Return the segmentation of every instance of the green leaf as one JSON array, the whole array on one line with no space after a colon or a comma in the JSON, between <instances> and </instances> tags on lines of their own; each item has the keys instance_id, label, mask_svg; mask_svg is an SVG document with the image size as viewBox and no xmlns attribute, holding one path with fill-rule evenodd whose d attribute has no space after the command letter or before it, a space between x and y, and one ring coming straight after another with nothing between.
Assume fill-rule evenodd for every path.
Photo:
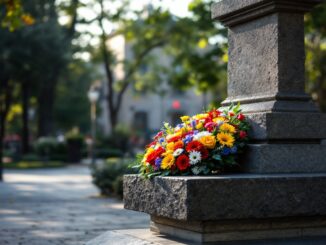
<instances>
[{"instance_id":1,"label":"green leaf","mask_svg":"<svg viewBox=\"0 0 326 245\"><path fill-rule=\"evenodd\" d=\"M169 170L165 170L162 174L162 176L167 176L171 173L170 172Z\"/></svg>"},{"instance_id":2,"label":"green leaf","mask_svg":"<svg viewBox=\"0 0 326 245\"><path fill-rule=\"evenodd\" d=\"M154 173L147 174L148 179L149 178L153 178L151 177L157 176L163 174L160 172L152 172Z\"/></svg>"},{"instance_id":3,"label":"green leaf","mask_svg":"<svg viewBox=\"0 0 326 245\"><path fill-rule=\"evenodd\" d=\"M211 157L215 160L220 161L222 160L221 155L217 154L215 154Z\"/></svg>"}]
</instances>

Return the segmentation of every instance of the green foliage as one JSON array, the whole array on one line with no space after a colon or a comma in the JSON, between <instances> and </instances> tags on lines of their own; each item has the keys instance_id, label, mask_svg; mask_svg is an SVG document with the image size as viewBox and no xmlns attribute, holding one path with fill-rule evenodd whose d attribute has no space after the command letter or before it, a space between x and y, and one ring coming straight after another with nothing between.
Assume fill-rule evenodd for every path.
<instances>
[{"instance_id":1,"label":"green foliage","mask_svg":"<svg viewBox=\"0 0 326 245\"><path fill-rule=\"evenodd\" d=\"M97 158L104 159L116 157L122 157L124 153L124 152L119 149L111 148L99 148L101 149L96 148L95 152L97 153L95 154Z\"/></svg>"},{"instance_id":2,"label":"green foliage","mask_svg":"<svg viewBox=\"0 0 326 245\"><path fill-rule=\"evenodd\" d=\"M30 169L49 168L56 168L63 167L66 165L62 162L56 161L49 161L45 162L41 161L31 161L24 160L17 162L5 163L4 166L5 168L10 169Z\"/></svg>"},{"instance_id":3,"label":"green foliage","mask_svg":"<svg viewBox=\"0 0 326 245\"><path fill-rule=\"evenodd\" d=\"M66 144L62 142L58 142L55 137L41 137L37 139L37 140L34 144L34 149L40 158L45 158L53 160L62 160L62 161L66 160L67 148Z\"/></svg>"},{"instance_id":4,"label":"green foliage","mask_svg":"<svg viewBox=\"0 0 326 245\"><path fill-rule=\"evenodd\" d=\"M128 168L128 164L130 163L131 159L116 158L110 158L102 167L98 168L93 167L92 172L93 182L99 189L102 195L109 196L116 195L122 198L122 178L124 174L129 174L134 172Z\"/></svg>"},{"instance_id":5,"label":"green foliage","mask_svg":"<svg viewBox=\"0 0 326 245\"><path fill-rule=\"evenodd\" d=\"M21 0L0 0L0 16L1 26L4 28L8 28L11 32L26 25L31 25L35 22L32 16L24 12L23 6L22 5Z\"/></svg>"},{"instance_id":6,"label":"green foliage","mask_svg":"<svg viewBox=\"0 0 326 245\"><path fill-rule=\"evenodd\" d=\"M68 66L67 70L61 79L56 89L57 96L56 98L54 110L54 118L55 128L65 131L69 130L73 127L77 127L80 128L81 132L88 132L90 125L90 104L87 95L91 82L99 78L99 76L96 71L95 65L78 59L71 62Z\"/></svg>"},{"instance_id":7,"label":"green foliage","mask_svg":"<svg viewBox=\"0 0 326 245\"><path fill-rule=\"evenodd\" d=\"M123 153L128 151L129 141L130 135L130 131L127 127L120 125L108 136L99 136L96 148L103 149L109 149L113 154L117 154L114 156L121 156ZM104 151L106 150L101 150Z\"/></svg>"},{"instance_id":8,"label":"green foliage","mask_svg":"<svg viewBox=\"0 0 326 245\"><path fill-rule=\"evenodd\" d=\"M65 137L67 142L78 142L83 143L84 139L84 136L80 133L79 128L76 127L72 129L66 133Z\"/></svg>"},{"instance_id":9,"label":"green foliage","mask_svg":"<svg viewBox=\"0 0 326 245\"><path fill-rule=\"evenodd\" d=\"M314 9L312 13L305 16L305 25L306 33L305 37L306 51L306 88L309 93L312 94L313 99L318 102L319 105L324 113L326 110L326 65L325 67L326 59L326 29L325 25L326 21L326 5L325 3Z\"/></svg>"}]
</instances>

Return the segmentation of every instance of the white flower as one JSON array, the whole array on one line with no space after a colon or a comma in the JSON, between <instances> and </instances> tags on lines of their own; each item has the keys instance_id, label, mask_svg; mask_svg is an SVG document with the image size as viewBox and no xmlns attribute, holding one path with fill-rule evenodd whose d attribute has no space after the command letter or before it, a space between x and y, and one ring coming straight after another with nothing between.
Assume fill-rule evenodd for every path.
<instances>
[{"instance_id":1,"label":"white flower","mask_svg":"<svg viewBox=\"0 0 326 245\"><path fill-rule=\"evenodd\" d=\"M192 171L194 175L199 175L201 171L201 169L197 166L194 167L190 170Z\"/></svg>"},{"instance_id":2,"label":"white flower","mask_svg":"<svg viewBox=\"0 0 326 245\"><path fill-rule=\"evenodd\" d=\"M190 163L191 165L195 165L197 163L201 161L201 153L197 151L191 151L189 154Z\"/></svg>"},{"instance_id":3,"label":"white flower","mask_svg":"<svg viewBox=\"0 0 326 245\"><path fill-rule=\"evenodd\" d=\"M203 131L201 132L200 132L195 135L194 136L194 140L198 140L205 136L209 136L213 134L207 131Z\"/></svg>"},{"instance_id":4,"label":"white flower","mask_svg":"<svg viewBox=\"0 0 326 245\"><path fill-rule=\"evenodd\" d=\"M173 154L174 157L176 157L180 155L182 153L183 153L184 150L181 148L179 148L175 150Z\"/></svg>"}]
</instances>

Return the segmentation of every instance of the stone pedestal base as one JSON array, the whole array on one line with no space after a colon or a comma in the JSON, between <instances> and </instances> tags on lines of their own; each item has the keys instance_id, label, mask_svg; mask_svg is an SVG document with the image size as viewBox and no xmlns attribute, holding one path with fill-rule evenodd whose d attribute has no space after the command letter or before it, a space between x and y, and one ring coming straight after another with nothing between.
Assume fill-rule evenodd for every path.
<instances>
[{"instance_id":1,"label":"stone pedestal base","mask_svg":"<svg viewBox=\"0 0 326 245\"><path fill-rule=\"evenodd\" d=\"M136 175L125 175L124 180L124 200L125 208L133 210L145 212L151 215L152 221L151 230L174 237L189 239L190 241L206 242L263 239L312 236L326 235L326 174L319 174L246 174L199 177L157 177L148 181Z\"/></svg>"},{"instance_id":2,"label":"stone pedestal base","mask_svg":"<svg viewBox=\"0 0 326 245\"><path fill-rule=\"evenodd\" d=\"M189 222L163 218L152 216L150 227L151 231L177 238L202 243L228 241L243 241L248 240L296 238L315 236L322 236L326 234L326 217L306 217L302 218L295 217L276 219L263 219L241 220L200 221Z\"/></svg>"},{"instance_id":3,"label":"stone pedestal base","mask_svg":"<svg viewBox=\"0 0 326 245\"><path fill-rule=\"evenodd\" d=\"M249 173L257 173L261 174L266 173L326 173L326 142L321 144L254 144L250 144L242 160L242 164L244 172Z\"/></svg>"}]
</instances>

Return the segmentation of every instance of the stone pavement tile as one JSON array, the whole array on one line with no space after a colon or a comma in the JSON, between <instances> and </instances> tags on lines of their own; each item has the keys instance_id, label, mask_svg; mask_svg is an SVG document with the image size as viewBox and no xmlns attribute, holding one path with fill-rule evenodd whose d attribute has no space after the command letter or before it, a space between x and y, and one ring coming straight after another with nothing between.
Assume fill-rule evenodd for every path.
<instances>
[{"instance_id":1,"label":"stone pavement tile","mask_svg":"<svg viewBox=\"0 0 326 245\"><path fill-rule=\"evenodd\" d=\"M123 229L143 227L148 227L149 223L149 216L136 212L124 210L123 205L121 200L114 199L94 198L97 194L96 188L92 185L89 170L85 167L70 167L62 169L46 170L10 171L5 172L5 182L0 184L0 244L20 245L83 245L88 241L106 231L114 229Z\"/></svg>"}]
</instances>

